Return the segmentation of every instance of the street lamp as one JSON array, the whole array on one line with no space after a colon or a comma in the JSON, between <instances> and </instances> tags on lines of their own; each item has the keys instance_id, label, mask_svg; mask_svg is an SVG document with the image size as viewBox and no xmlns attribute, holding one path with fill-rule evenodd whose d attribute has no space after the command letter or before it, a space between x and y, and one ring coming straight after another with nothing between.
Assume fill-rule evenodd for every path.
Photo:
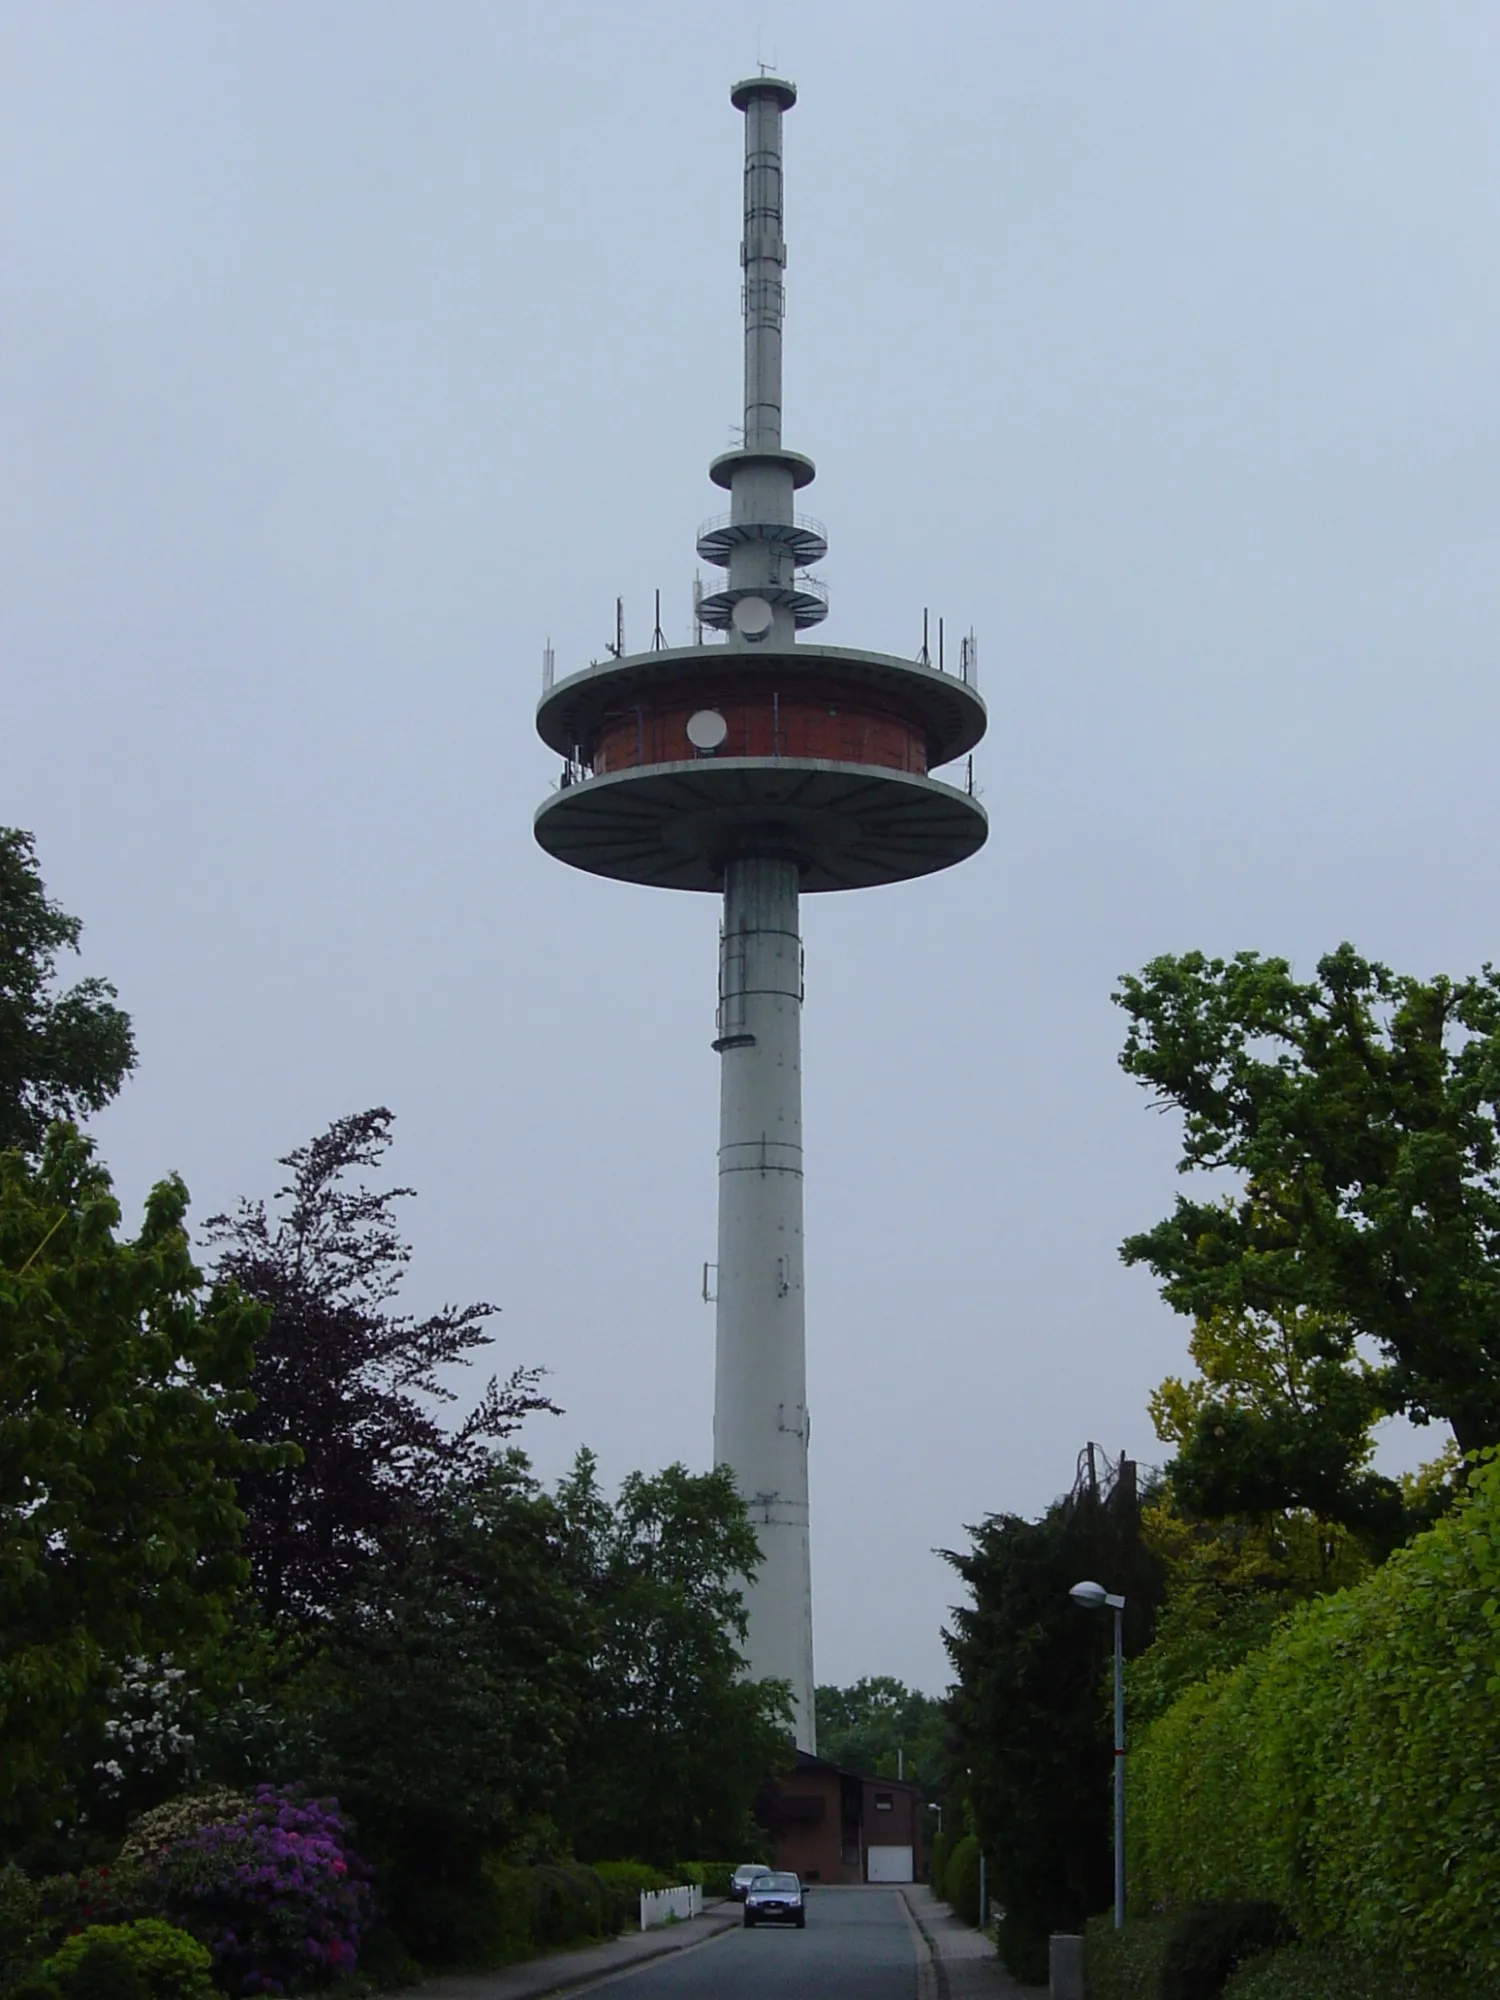
<instances>
[{"instance_id":1,"label":"street lamp","mask_svg":"<svg viewBox=\"0 0 1500 2000\"><path fill-rule=\"evenodd\" d=\"M1117 1930L1123 1927L1125 1918L1125 1753L1122 1613L1126 1601L1123 1596L1107 1592L1098 1582L1084 1581L1072 1587L1068 1595L1081 1607L1089 1610L1112 1609L1114 1614L1114 1925Z\"/></svg>"},{"instance_id":2,"label":"street lamp","mask_svg":"<svg viewBox=\"0 0 1500 2000\"><path fill-rule=\"evenodd\" d=\"M928 1803L927 1810L937 1813L938 1817L938 1837L942 1836L943 1822L943 1806L938 1803Z\"/></svg>"}]
</instances>

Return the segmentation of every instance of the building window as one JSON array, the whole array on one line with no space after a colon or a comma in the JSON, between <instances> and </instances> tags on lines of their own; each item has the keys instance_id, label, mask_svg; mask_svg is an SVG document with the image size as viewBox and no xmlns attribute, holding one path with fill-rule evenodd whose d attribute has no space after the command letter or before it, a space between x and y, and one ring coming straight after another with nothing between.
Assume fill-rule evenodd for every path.
<instances>
[{"instance_id":1,"label":"building window","mask_svg":"<svg viewBox=\"0 0 1500 2000\"><path fill-rule=\"evenodd\" d=\"M876 1792L874 1800L875 1809L879 1812L888 1812L893 1810L893 1795L888 1792Z\"/></svg>"}]
</instances>

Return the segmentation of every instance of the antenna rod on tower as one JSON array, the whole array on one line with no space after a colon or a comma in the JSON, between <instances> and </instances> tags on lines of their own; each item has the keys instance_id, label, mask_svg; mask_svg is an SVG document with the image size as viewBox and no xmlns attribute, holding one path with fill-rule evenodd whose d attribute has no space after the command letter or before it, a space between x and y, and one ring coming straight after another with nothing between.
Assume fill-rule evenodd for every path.
<instances>
[{"instance_id":1,"label":"antenna rod on tower","mask_svg":"<svg viewBox=\"0 0 1500 2000\"><path fill-rule=\"evenodd\" d=\"M780 450L782 437L782 329L785 301L783 274L786 261L783 222L782 114L795 100L795 92L777 80L761 78L760 87L742 88L736 99L745 116L744 231L741 248L744 284L745 364L744 373L745 451Z\"/></svg>"}]
</instances>

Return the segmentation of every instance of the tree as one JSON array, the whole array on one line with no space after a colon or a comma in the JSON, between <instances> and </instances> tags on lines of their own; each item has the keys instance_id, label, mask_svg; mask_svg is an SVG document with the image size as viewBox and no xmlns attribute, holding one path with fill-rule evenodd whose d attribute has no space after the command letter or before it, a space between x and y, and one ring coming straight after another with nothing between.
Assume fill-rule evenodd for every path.
<instances>
[{"instance_id":1,"label":"tree","mask_svg":"<svg viewBox=\"0 0 1500 2000\"><path fill-rule=\"evenodd\" d=\"M887 1676L864 1677L846 1689L822 1684L816 1690L818 1753L843 1767L863 1774L891 1777L901 1775L924 1788L928 1800L941 1803L946 1790L948 1722L944 1703Z\"/></svg>"},{"instance_id":2,"label":"tree","mask_svg":"<svg viewBox=\"0 0 1500 2000\"><path fill-rule=\"evenodd\" d=\"M1350 1530L1298 1509L1258 1517L1205 1520L1186 1512L1168 1487L1143 1509L1142 1536L1165 1570L1166 1596L1156 1616L1153 1639L1127 1669L1127 1709L1133 1735L1137 1735L1193 1683L1231 1669L1269 1639L1277 1623L1299 1603L1358 1582L1372 1567L1368 1549Z\"/></svg>"},{"instance_id":3,"label":"tree","mask_svg":"<svg viewBox=\"0 0 1500 2000\"><path fill-rule=\"evenodd\" d=\"M105 1659L180 1649L219 1627L243 1576L234 1478L261 1456L240 1444L230 1426L242 1420L261 1310L227 1287L205 1299L184 1226L188 1192L175 1176L152 1189L138 1238L122 1241L110 1179L74 1126L53 1124L35 1167L17 1152L0 1157L0 1822L15 1840L70 1812L80 1773L73 1766Z\"/></svg>"},{"instance_id":4,"label":"tree","mask_svg":"<svg viewBox=\"0 0 1500 2000\"><path fill-rule=\"evenodd\" d=\"M1112 1653L1111 1619L1081 1612L1068 1598L1073 1584L1090 1578L1125 1596L1125 1649L1133 1656L1149 1643L1162 1586L1160 1564L1142 1539L1133 1465L1124 1460L1112 1481L1099 1482L1091 1446L1072 1491L1033 1523L1012 1515L992 1516L970 1530L972 1549L946 1555L970 1592L971 1602L954 1610L952 1631L944 1634L958 1683L952 1702L955 1772L990 1864L990 1890L1002 1908L1001 1951L1011 1972L1021 1980L1045 1978L1048 1934L1079 1929L1085 1918L1108 1905L1111 1890L1109 1661Z\"/></svg>"},{"instance_id":5,"label":"tree","mask_svg":"<svg viewBox=\"0 0 1500 2000\"><path fill-rule=\"evenodd\" d=\"M1238 1311L1215 1308L1196 1320L1189 1348L1201 1374L1186 1383L1171 1376L1155 1391L1149 1407L1160 1438L1179 1447L1171 1468L1172 1490L1186 1511L1208 1521L1236 1516L1269 1519L1298 1509L1359 1535L1375 1554L1384 1555L1411 1525L1400 1484L1372 1470L1373 1426L1382 1413L1380 1373L1361 1358L1349 1322L1312 1310Z\"/></svg>"},{"instance_id":6,"label":"tree","mask_svg":"<svg viewBox=\"0 0 1500 2000\"><path fill-rule=\"evenodd\" d=\"M220 1249L214 1272L269 1308L269 1324L258 1345L253 1382L255 1408L241 1423L242 1434L260 1443L297 1445L298 1461L247 1475L240 1490L247 1517L245 1544L257 1597L272 1621L299 1624L326 1619L383 1548L396 1546L415 1517L440 1514L455 1481L480 1488L490 1475L493 1442L511 1435L527 1413L556 1409L538 1390L539 1370L518 1368L503 1382L492 1379L467 1417L452 1431L441 1426L434 1405L457 1400L437 1374L491 1342L484 1326L497 1309L485 1303L445 1308L420 1320L390 1311L410 1257L392 1211L413 1189L346 1186L346 1177L380 1166L392 1141L393 1113L381 1107L336 1120L324 1134L281 1160L291 1177L275 1196L280 1214L249 1201L209 1222L209 1241Z\"/></svg>"},{"instance_id":7,"label":"tree","mask_svg":"<svg viewBox=\"0 0 1500 2000\"><path fill-rule=\"evenodd\" d=\"M726 1858L755 1838L750 1809L759 1790L789 1760L790 1698L784 1683L745 1681L739 1646L747 1628L740 1588L760 1564L759 1549L742 1500L726 1467L698 1476L675 1464L653 1477L628 1476L613 1504L601 1493L593 1454L583 1451L557 1493L577 1586L590 1611L589 1660L568 1814L577 1852L584 1859L633 1856L661 1866L681 1858Z\"/></svg>"},{"instance_id":8,"label":"tree","mask_svg":"<svg viewBox=\"0 0 1500 2000\"><path fill-rule=\"evenodd\" d=\"M1261 1413L1211 1396L1199 1411L1185 1454L1205 1481L1215 1466L1214 1505L1229 1505L1260 1466L1266 1492L1358 1518L1359 1441L1372 1413L1404 1412L1417 1422L1446 1421L1465 1452L1500 1438L1500 977L1488 965L1477 978L1417 980L1361 958L1347 944L1320 960L1314 981L1296 983L1286 961L1243 952L1229 962L1193 953L1157 958L1113 996L1131 1018L1121 1065L1186 1120L1179 1171L1234 1174L1241 1190L1225 1199L1177 1200L1173 1214L1121 1246L1126 1263L1148 1265L1173 1308L1204 1321L1215 1313L1315 1328L1325 1366L1315 1404L1299 1411L1285 1398ZM1364 1370L1352 1344L1373 1342L1381 1365ZM1314 1496L1304 1482L1321 1457L1325 1489Z\"/></svg>"},{"instance_id":9,"label":"tree","mask_svg":"<svg viewBox=\"0 0 1500 2000\"><path fill-rule=\"evenodd\" d=\"M394 1869L394 1902L417 1921L435 1882L451 1893L475 1888L484 1852L533 1847L550 1854L557 1842L555 1818L578 1728L587 1647L588 1609L573 1584L561 1511L540 1489L519 1451L497 1456L481 1484L455 1479L436 1510L407 1526L400 1550L389 1550L344 1600L289 1699L314 1742L314 1775L354 1810L371 1857Z\"/></svg>"},{"instance_id":10,"label":"tree","mask_svg":"<svg viewBox=\"0 0 1500 2000\"><path fill-rule=\"evenodd\" d=\"M36 863L33 836L16 828L0 828L0 1151L12 1149L35 1155L52 1120L76 1120L110 1102L135 1064L135 1050L129 1017L115 1005L115 987L98 978L86 978L61 993L53 991L58 953L66 948L77 952L82 923L48 898Z\"/></svg>"}]
</instances>

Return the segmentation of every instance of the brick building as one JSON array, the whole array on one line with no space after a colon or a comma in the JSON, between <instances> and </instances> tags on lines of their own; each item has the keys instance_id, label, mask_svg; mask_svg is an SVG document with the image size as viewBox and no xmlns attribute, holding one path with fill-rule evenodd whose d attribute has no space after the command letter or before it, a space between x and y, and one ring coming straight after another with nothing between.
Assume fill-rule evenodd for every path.
<instances>
[{"instance_id":1,"label":"brick building","mask_svg":"<svg viewBox=\"0 0 1500 2000\"><path fill-rule=\"evenodd\" d=\"M907 1781L861 1776L806 1752L797 1751L795 1766L761 1796L756 1813L771 1835L775 1868L795 1871L806 1882L836 1883L925 1880L927 1871L926 1804L919 1786Z\"/></svg>"}]
</instances>

